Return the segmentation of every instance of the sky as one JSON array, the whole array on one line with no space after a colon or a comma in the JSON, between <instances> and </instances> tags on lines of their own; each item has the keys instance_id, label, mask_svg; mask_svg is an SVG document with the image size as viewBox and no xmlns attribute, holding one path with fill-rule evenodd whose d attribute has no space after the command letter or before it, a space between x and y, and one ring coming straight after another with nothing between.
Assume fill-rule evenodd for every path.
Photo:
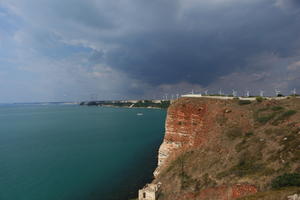
<instances>
[{"instance_id":1,"label":"sky","mask_svg":"<svg viewBox=\"0 0 300 200\"><path fill-rule=\"evenodd\" d=\"M207 90L211 93L217 93L221 88L224 93L232 94L232 89L237 90L239 95L243 95L248 89L252 95L258 94L261 89L268 95L274 95L274 90L278 89L283 93L288 95L293 88L300 90L300 0L126 0L0 0L0 102L78 101L96 99L100 100L119 99L158 99L167 94L168 96L192 92L202 92Z\"/></svg>"}]
</instances>

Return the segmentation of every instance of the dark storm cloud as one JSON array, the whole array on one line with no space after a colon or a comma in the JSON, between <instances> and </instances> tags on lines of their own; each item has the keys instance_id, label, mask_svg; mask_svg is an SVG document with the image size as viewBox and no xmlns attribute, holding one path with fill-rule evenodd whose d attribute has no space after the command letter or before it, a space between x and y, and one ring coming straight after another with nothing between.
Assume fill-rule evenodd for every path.
<instances>
[{"instance_id":1,"label":"dark storm cloud","mask_svg":"<svg viewBox=\"0 0 300 200\"><path fill-rule=\"evenodd\" d=\"M276 5L284 9L287 9L288 12L299 12L300 10L300 1L296 0L277 0Z\"/></svg>"},{"instance_id":2,"label":"dark storm cloud","mask_svg":"<svg viewBox=\"0 0 300 200\"><path fill-rule=\"evenodd\" d=\"M20 62L27 67L33 65L24 62L31 59L33 63L43 63L35 67L54 68L64 69L64 81L77 77L74 81L83 85L81 92L85 92L86 88L91 88L90 79L94 81L92 85L100 91L106 91L109 97L113 89L116 94L141 96L148 91L154 91L159 90L163 93L179 88L183 90L210 88L223 88L228 85L229 92L233 86L257 88L257 84L264 85L269 85L269 88L294 86L299 84L300 71L297 67L292 72L287 69L291 64L296 63L300 60L300 4L298 0L150 0L116 0L112 1L104 0L42 0L3 0L3 5L20 20L21 28L7 41L17 46L13 50L19 57ZM80 60L74 68L74 60L79 54ZM286 79L281 79L282 74L287 74ZM53 84L62 87L56 80ZM66 87L72 86L73 82L69 83Z\"/></svg>"},{"instance_id":3,"label":"dark storm cloud","mask_svg":"<svg viewBox=\"0 0 300 200\"><path fill-rule=\"evenodd\" d=\"M147 31L143 32L139 32L129 35L125 35L118 39L118 48L108 51L105 60L109 65L124 71L134 77L148 82L152 84L172 83L176 83L180 81L187 81L204 85L208 85L220 76L228 74L238 69L243 71L243 68L248 67L248 59L259 54L267 52L274 53L280 56L292 56L299 48L299 39L300 25L299 16L295 14L285 14L280 8L276 7L274 1L244 1L240 2L234 1L229 1L220 5L202 4L195 4L193 8L183 10L179 17L180 9L168 9L169 4L162 5L158 2L154 3L151 8L145 7L138 12L137 17L143 16L143 9L152 9L154 15L149 24L145 24Z\"/></svg>"},{"instance_id":4,"label":"dark storm cloud","mask_svg":"<svg viewBox=\"0 0 300 200\"><path fill-rule=\"evenodd\" d=\"M299 49L299 39L300 25L299 14L294 12L285 12L284 10L294 9L300 4L295 0L245 0L241 1L233 0L222 0L200 1L190 0L186 1L180 0L160 0L148 1L144 0L108 1L46 1L41 3L31 0L30 3L22 3L22 6L29 10L32 6L38 11L28 14L30 20L42 24L49 23L54 32L71 44L89 46L95 49L95 54L90 58L92 63L103 63L126 73L131 77L154 85L174 83L186 81L203 85L208 85L213 82L219 77L247 67L249 58L268 52L283 56L289 56ZM36 16L36 12L45 15L41 18Z\"/></svg>"}]
</instances>

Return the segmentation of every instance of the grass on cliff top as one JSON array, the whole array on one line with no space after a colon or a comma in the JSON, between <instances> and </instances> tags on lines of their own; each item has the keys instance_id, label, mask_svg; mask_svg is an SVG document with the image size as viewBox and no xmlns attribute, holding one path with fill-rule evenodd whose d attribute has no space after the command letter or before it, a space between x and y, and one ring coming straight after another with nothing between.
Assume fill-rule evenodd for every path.
<instances>
[{"instance_id":1,"label":"grass on cliff top","mask_svg":"<svg viewBox=\"0 0 300 200\"><path fill-rule=\"evenodd\" d=\"M276 118L272 124L275 125L277 125L281 122L287 119L293 115L297 113L297 111L295 110L289 110L283 113L277 118Z\"/></svg>"},{"instance_id":2,"label":"grass on cliff top","mask_svg":"<svg viewBox=\"0 0 300 200\"><path fill-rule=\"evenodd\" d=\"M295 194L300 194L300 187L288 187L286 188L282 188L279 190L272 190L264 192L259 192L253 195L248 196L240 198L237 199L240 200L287 200L287 196L289 196Z\"/></svg>"},{"instance_id":3,"label":"grass on cliff top","mask_svg":"<svg viewBox=\"0 0 300 200\"><path fill-rule=\"evenodd\" d=\"M256 121L263 125L271 121L272 126L273 125L277 125L288 119L293 115L297 113L297 111L295 110L287 110L282 106L278 106L278 105L276 106L269 106L262 108L259 109L254 112L254 117L255 121Z\"/></svg>"},{"instance_id":4,"label":"grass on cliff top","mask_svg":"<svg viewBox=\"0 0 300 200\"><path fill-rule=\"evenodd\" d=\"M275 107L271 107L273 108L267 107L259 109L258 110L254 112L254 117L255 121L259 122L261 124L265 124L274 118L280 113L281 113L281 112L283 108L282 109L277 106Z\"/></svg>"}]
</instances>

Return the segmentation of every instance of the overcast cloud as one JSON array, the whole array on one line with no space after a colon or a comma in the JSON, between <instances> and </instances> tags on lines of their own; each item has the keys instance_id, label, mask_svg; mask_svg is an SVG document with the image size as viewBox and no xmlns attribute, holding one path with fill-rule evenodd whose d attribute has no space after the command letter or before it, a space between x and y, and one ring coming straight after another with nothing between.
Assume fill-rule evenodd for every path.
<instances>
[{"instance_id":1,"label":"overcast cloud","mask_svg":"<svg viewBox=\"0 0 300 200\"><path fill-rule=\"evenodd\" d=\"M187 92L193 89L199 91L208 90L215 93L221 88L229 93L233 89L238 89L241 95L248 88L253 94L262 89L271 95L275 87L288 94L294 87L300 91L300 6L299 0L134 0L26 0L0 0L0 102L84 100L96 95L101 99L146 98L160 98L164 93L173 94Z\"/></svg>"}]
</instances>

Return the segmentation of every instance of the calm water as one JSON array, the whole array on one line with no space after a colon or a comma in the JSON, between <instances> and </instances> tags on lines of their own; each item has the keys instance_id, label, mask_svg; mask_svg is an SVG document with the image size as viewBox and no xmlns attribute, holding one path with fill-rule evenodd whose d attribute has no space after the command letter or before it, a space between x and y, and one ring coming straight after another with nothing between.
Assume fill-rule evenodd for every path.
<instances>
[{"instance_id":1,"label":"calm water","mask_svg":"<svg viewBox=\"0 0 300 200\"><path fill-rule=\"evenodd\" d=\"M153 171L156 165L158 148L163 138L165 116L166 114L164 110L86 107L64 105L36 106L0 106L0 200L105 200L116 199L125 200L136 195L136 190L151 179ZM137 112L143 112L144 116L137 116Z\"/></svg>"}]
</instances>

